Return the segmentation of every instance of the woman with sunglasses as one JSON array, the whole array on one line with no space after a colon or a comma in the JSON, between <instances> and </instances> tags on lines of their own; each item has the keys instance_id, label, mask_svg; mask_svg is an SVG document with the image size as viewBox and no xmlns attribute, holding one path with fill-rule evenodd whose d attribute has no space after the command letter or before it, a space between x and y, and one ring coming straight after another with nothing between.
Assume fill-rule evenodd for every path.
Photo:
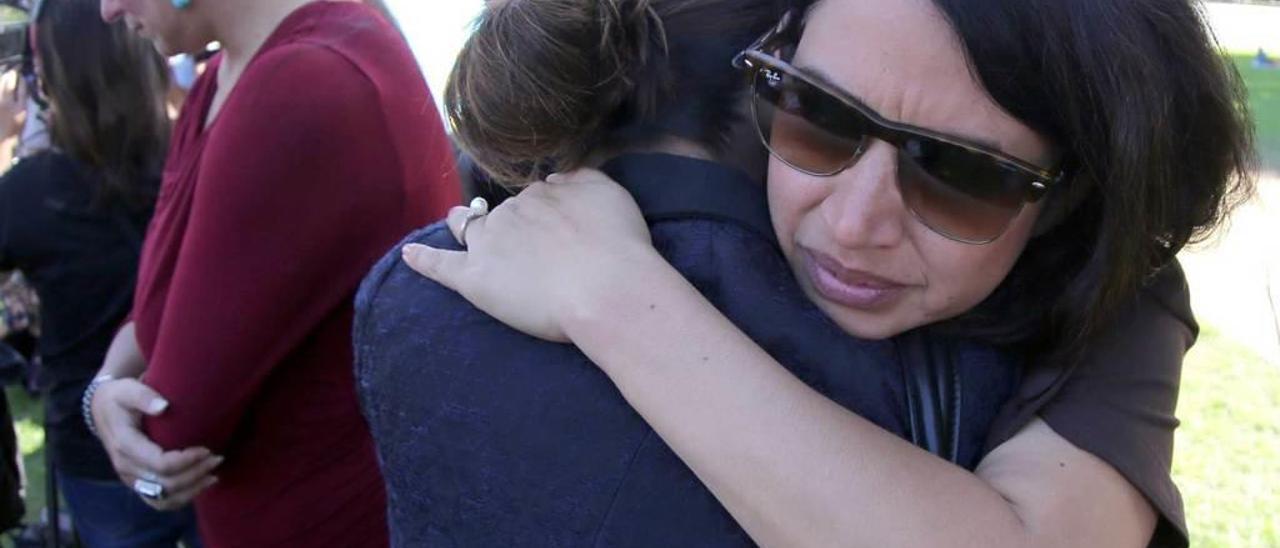
<instances>
[{"instance_id":1,"label":"woman with sunglasses","mask_svg":"<svg viewBox=\"0 0 1280 548\"><path fill-rule=\"evenodd\" d=\"M1215 227L1234 192L1248 190L1250 137L1238 80L1217 52L1192 2L823 0L802 16L792 16L739 59L752 80L756 116L770 151L769 204L780 245L806 294L834 321L853 334L878 339L928 325L1011 345L1032 363L989 436L988 451L975 471L964 470L912 447L810 389L735 327L655 253L626 195L597 173L563 175L529 189L487 216L459 211L449 217L452 230L466 235L466 252L410 247L405 253L414 266L518 329L550 339L571 341L592 358L759 544L771 545L1186 545L1181 502L1169 475L1180 358L1195 336L1174 256L1187 242Z\"/></svg>"},{"instance_id":2,"label":"woman with sunglasses","mask_svg":"<svg viewBox=\"0 0 1280 548\"><path fill-rule=\"evenodd\" d=\"M177 122L155 217L148 230L130 322L118 333L101 371L84 396L86 408L122 478L148 503L162 509L180 508L193 501L205 542L213 546L378 546L386 544L385 495L369 433L358 409L351 370L351 298L362 275L405 232L441 214L444 205L459 200L451 150L421 73L403 38L374 9L363 3L301 0L101 0L102 18L125 23L165 54L201 52L214 40L222 46L194 87Z\"/></svg>"},{"instance_id":3,"label":"woman with sunglasses","mask_svg":"<svg viewBox=\"0 0 1280 548\"><path fill-rule=\"evenodd\" d=\"M0 269L18 268L34 283L42 306L40 351L47 388L45 433L59 490L67 502L79 540L90 548L200 546L193 511L161 512L147 506L117 477L110 458L82 420L81 395L101 365L118 325L128 317L144 230L153 211L170 130L164 99L168 84L167 66L147 41L134 37L124 25L107 25L100 19L96 0L48 0L34 5L30 30L31 52L28 88L46 109L27 113L47 120L53 146L22 159L0 179Z\"/></svg>"}]
</instances>

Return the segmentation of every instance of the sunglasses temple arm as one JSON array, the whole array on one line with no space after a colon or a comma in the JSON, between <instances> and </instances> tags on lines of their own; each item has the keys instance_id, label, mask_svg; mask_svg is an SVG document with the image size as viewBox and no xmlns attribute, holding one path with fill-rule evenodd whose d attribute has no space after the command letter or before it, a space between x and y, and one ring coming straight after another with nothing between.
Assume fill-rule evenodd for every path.
<instances>
[{"instance_id":1,"label":"sunglasses temple arm","mask_svg":"<svg viewBox=\"0 0 1280 548\"><path fill-rule=\"evenodd\" d=\"M742 70L754 68L746 53L753 51L761 51L784 35L792 26L795 20L800 17L798 9L793 8L787 11L776 25L756 40L747 48L734 57L732 64L735 68Z\"/></svg>"}]
</instances>

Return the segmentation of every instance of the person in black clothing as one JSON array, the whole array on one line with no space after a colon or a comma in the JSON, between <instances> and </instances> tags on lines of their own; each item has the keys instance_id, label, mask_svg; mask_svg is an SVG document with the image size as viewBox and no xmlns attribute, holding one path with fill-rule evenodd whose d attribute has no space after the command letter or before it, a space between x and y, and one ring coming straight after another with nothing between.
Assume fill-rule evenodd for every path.
<instances>
[{"instance_id":1,"label":"person in black clothing","mask_svg":"<svg viewBox=\"0 0 1280 548\"><path fill-rule=\"evenodd\" d=\"M35 13L33 39L37 73L44 84L31 91L44 94L54 147L19 161L0 181L0 270L21 270L34 286L42 305L42 334L38 349L48 374L47 439L60 483L82 541L89 546L173 546L180 540L198 546L191 510L169 514L151 510L118 480L110 460L81 417L81 397L103 360L110 342L130 309L141 241L154 206L170 129L164 99L169 80L165 62L146 41L136 37L121 23L107 25L101 21L96 0L63 0L46 3Z\"/></svg>"}]
</instances>

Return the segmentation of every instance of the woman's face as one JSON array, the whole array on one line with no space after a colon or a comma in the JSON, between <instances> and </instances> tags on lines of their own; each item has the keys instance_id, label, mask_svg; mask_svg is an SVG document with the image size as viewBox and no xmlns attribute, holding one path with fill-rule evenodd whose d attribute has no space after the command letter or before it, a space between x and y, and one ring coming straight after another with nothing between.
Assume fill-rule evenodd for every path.
<instances>
[{"instance_id":1,"label":"woman's face","mask_svg":"<svg viewBox=\"0 0 1280 548\"><path fill-rule=\"evenodd\" d=\"M184 10L179 10L172 5L171 0L99 0L103 20L112 23L122 18L130 30L151 41L162 55L170 56L182 53L192 53L202 51L211 39L199 30L195 14L199 9L200 1L193 2L192 6Z\"/></svg>"},{"instance_id":2,"label":"woman's face","mask_svg":"<svg viewBox=\"0 0 1280 548\"><path fill-rule=\"evenodd\" d=\"M981 302L1005 278L1027 243L1040 208L1029 203L999 238L987 245L970 245L947 239L921 224L904 205L896 183L898 161L894 146L873 140L855 165L832 177L815 177L795 170L773 157L768 174L769 199L774 225L784 252L804 290L828 316L848 332L864 338L886 338L917 327L959 315ZM928 0L824 0L809 15L793 64L838 86L887 118L989 146L1036 165L1050 165L1054 153L1047 141L998 107L968 69L966 56L943 14Z\"/></svg>"}]
</instances>

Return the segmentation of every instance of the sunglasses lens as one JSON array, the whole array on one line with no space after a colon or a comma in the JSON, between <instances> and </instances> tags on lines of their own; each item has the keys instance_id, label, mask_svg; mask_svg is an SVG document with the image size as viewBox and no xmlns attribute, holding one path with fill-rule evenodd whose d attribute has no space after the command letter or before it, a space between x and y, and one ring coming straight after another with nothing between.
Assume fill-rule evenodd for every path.
<instances>
[{"instance_id":1,"label":"sunglasses lens","mask_svg":"<svg viewBox=\"0 0 1280 548\"><path fill-rule=\"evenodd\" d=\"M923 224L946 237L967 243L986 243L998 238L1022 209L1030 181L1028 175L985 154L938 139L901 130L885 128L845 101L778 66L767 65L756 71L753 87L753 109L762 139L772 154L794 168L818 176L833 175L849 167L856 159L870 135L892 142L898 149L899 162L898 179L904 203Z\"/></svg>"},{"instance_id":2,"label":"sunglasses lens","mask_svg":"<svg viewBox=\"0 0 1280 548\"><path fill-rule=\"evenodd\" d=\"M936 169L929 170L905 151L899 151L898 181L904 204L929 228L949 238L969 243L986 243L998 238L1021 210L1024 203L1022 191L1017 188L1007 188L995 182L1013 178L994 169L983 169L973 165L967 170L963 166L923 163Z\"/></svg>"},{"instance_id":3,"label":"sunglasses lens","mask_svg":"<svg viewBox=\"0 0 1280 548\"><path fill-rule=\"evenodd\" d=\"M850 116L847 107L837 99L816 87L773 68L765 68L756 72L753 97L753 109L762 140L774 155L795 168L817 175L828 175L836 173L848 166L858 153L865 139L864 126L859 116Z\"/></svg>"}]
</instances>

